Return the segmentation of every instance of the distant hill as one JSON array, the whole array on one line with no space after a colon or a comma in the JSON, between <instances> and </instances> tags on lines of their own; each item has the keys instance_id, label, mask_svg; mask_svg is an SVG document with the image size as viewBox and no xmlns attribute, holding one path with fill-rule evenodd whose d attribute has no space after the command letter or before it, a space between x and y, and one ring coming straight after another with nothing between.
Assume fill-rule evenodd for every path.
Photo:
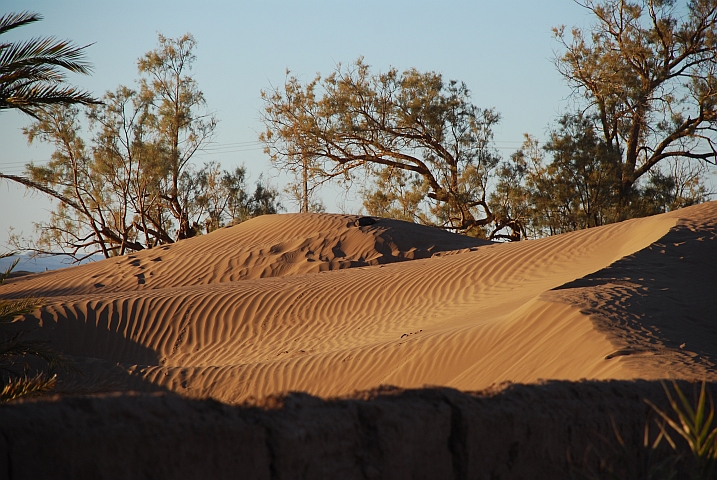
<instances>
[{"instance_id":1,"label":"distant hill","mask_svg":"<svg viewBox=\"0 0 717 480\"><path fill-rule=\"evenodd\" d=\"M20 258L20 261L13 271L17 273L22 272L35 273L66 268L75 265L69 257L63 256L43 256L33 257L28 254L21 254L0 259L0 271L4 271L11 266L15 259ZM96 255L82 262L83 264L104 259L101 255Z\"/></svg>"}]
</instances>

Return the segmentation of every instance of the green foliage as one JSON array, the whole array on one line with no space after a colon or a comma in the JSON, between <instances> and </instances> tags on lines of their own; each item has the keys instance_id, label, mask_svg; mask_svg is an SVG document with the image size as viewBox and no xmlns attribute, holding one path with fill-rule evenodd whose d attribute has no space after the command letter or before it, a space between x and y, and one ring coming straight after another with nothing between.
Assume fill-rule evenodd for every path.
<instances>
[{"instance_id":1,"label":"green foliage","mask_svg":"<svg viewBox=\"0 0 717 480\"><path fill-rule=\"evenodd\" d=\"M51 37L43 37L21 42L0 42L0 109L17 109L34 117L40 108L47 105L91 104L98 102L90 94L65 84L66 78L64 71L83 74L90 74L90 66L84 59L84 47L77 47L66 41L59 41ZM36 22L42 19L40 15L28 12L4 14L0 19L0 35L16 28Z\"/></svg>"},{"instance_id":2,"label":"green foliage","mask_svg":"<svg viewBox=\"0 0 717 480\"><path fill-rule=\"evenodd\" d=\"M234 221L238 222L261 215L276 214L282 207L278 200L278 192L272 188L265 186L260 178L255 186L255 190L252 196L248 197L247 202L241 205L241 207L238 211L239 214L234 216Z\"/></svg>"},{"instance_id":3,"label":"green foliage","mask_svg":"<svg viewBox=\"0 0 717 480\"><path fill-rule=\"evenodd\" d=\"M190 193L192 199L189 203L192 207L195 216L199 218L204 217L204 224L207 232L215 230L224 226L236 224L260 215L271 214L276 214L281 207L278 201L278 191L265 186L260 178L256 184L254 193L249 195L245 181L246 172L243 167L237 168L233 172L221 171L217 163L211 162L194 174L188 175L185 184L192 184L191 188L187 188L182 190Z\"/></svg>"},{"instance_id":4,"label":"green foliage","mask_svg":"<svg viewBox=\"0 0 717 480\"><path fill-rule=\"evenodd\" d=\"M603 479L607 478L624 479L666 480L676 478L690 478L694 480L707 480L713 478L714 468L717 457L717 425L715 425L715 406L703 380L699 391L695 388L692 402L675 381L672 381L674 394L664 382L661 382L670 406L670 411L663 410L648 399L644 399L655 413L654 423L657 427L657 434L650 435L650 420L645 425L642 445L631 445L623 437L613 419L614 440L603 438L605 445L609 446L609 451L599 455L598 470L593 463L586 461L582 467L571 463L573 475L578 478Z\"/></svg>"},{"instance_id":5,"label":"green foliage","mask_svg":"<svg viewBox=\"0 0 717 480\"><path fill-rule=\"evenodd\" d=\"M369 215L382 217L393 218L406 221L425 224L431 224L429 213L422 209L422 203L428 192L420 176L404 170L389 167L380 170L374 178L373 189L367 188L363 193L364 200L363 205Z\"/></svg>"},{"instance_id":6,"label":"green foliage","mask_svg":"<svg viewBox=\"0 0 717 480\"><path fill-rule=\"evenodd\" d=\"M675 381L673 382L674 396L663 382L663 387L668 398L674 417L660 409L647 399L646 401L665 422L659 424L664 438L674 450L678 449L676 439L671 436L667 426L669 426L672 432L680 437L685 441L694 461L691 473L693 479L711 479L717 457L717 426L713 425L715 417L715 407L711 396L706 393L706 383L702 382L700 393L696 396L692 405Z\"/></svg>"},{"instance_id":7,"label":"green foliage","mask_svg":"<svg viewBox=\"0 0 717 480\"><path fill-rule=\"evenodd\" d=\"M206 109L205 98L191 75L195 43L191 35L169 40L160 34L158 48L139 59L139 90L123 86L104 95L102 104L90 107L86 112L91 138L84 140L82 112L76 107L52 107L40 112L37 120L24 130L28 140L49 143L56 147L51 159L46 165L27 165L25 177L10 178L60 201L49 222L39 225L40 237L35 241L15 239L15 247L43 253L63 252L78 260L96 253L109 257L177 241L280 208L275 191L259 183L253 196L248 194L245 182L246 172L242 167L229 172L213 162L196 169L192 162L193 155L211 141L218 120Z\"/></svg>"},{"instance_id":8,"label":"green foliage","mask_svg":"<svg viewBox=\"0 0 717 480\"><path fill-rule=\"evenodd\" d=\"M602 444L607 448L607 452L602 448L588 449L583 460L583 465L576 464L569 454L568 459L571 472L571 478L597 480L613 479L618 480L670 480L678 477L678 465L683 460L682 455L666 453L660 446L665 434L660 431L654 439L650 433L649 422L645 424L642 441L639 447L624 439L615 420L611 417L614 434L614 439L601 436ZM597 454L598 462L591 462L590 453Z\"/></svg>"},{"instance_id":9,"label":"green foliage","mask_svg":"<svg viewBox=\"0 0 717 480\"><path fill-rule=\"evenodd\" d=\"M674 1L656 0L586 0L582 5L592 14L595 21L587 30L575 28L568 34L563 26L554 30L555 36L564 48L564 53L556 59L557 68L584 102L579 108L590 113L582 118L592 121L604 147L614 159L610 161L618 186L618 214L620 219L636 214L630 205L637 181L670 159L681 162L691 159L715 163L717 156L714 141L717 130L717 7L712 0L694 0L679 8Z\"/></svg>"},{"instance_id":10,"label":"green foliage","mask_svg":"<svg viewBox=\"0 0 717 480\"><path fill-rule=\"evenodd\" d=\"M518 230L526 237L540 237L608 224L626 218L640 217L669 211L705 201L711 196L704 183L707 172L705 163L687 159L671 159L653 168L643 180L632 185L628 199L621 199L620 157L600 135L595 126L595 117L579 115L564 115L545 146L541 147L533 137L527 136L522 148L498 167L496 188L489 199L498 223L502 221L514 230ZM552 159L548 162L544 161L547 153Z\"/></svg>"},{"instance_id":11,"label":"green foliage","mask_svg":"<svg viewBox=\"0 0 717 480\"><path fill-rule=\"evenodd\" d=\"M649 172L647 182L637 190L638 194L637 198L633 197L632 204L633 211L643 215L647 215L666 212L708 201L714 193L705 186L705 179L708 173L707 165L702 162L688 161L680 161L671 159L659 167Z\"/></svg>"},{"instance_id":12,"label":"green foliage","mask_svg":"<svg viewBox=\"0 0 717 480\"><path fill-rule=\"evenodd\" d=\"M211 140L217 121L213 114L199 112L206 104L203 93L199 90L195 80L189 74L196 58L193 52L196 45L194 38L188 34L176 39L169 39L160 34L158 48L144 55L138 62L138 69L141 76L139 96L142 102L148 106L144 119L146 128L155 134L161 149L164 153L162 164L167 171L163 181L162 195L171 214L177 221L176 236L178 240L196 235L196 231L189 216L186 195L183 199L182 182L191 158L198 149Z\"/></svg>"},{"instance_id":13,"label":"green foliage","mask_svg":"<svg viewBox=\"0 0 717 480\"><path fill-rule=\"evenodd\" d=\"M693 0L680 9L673 0L587 0L580 4L592 14L595 22L587 29L557 27L553 32L565 51L555 60L559 71L574 90L578 113L563 116L543 149L530 137L522 150L500 165L491 145L492 127L499 119L495 112L474 107L464 83L444 82L440 74L409 70L372 74L361 58L348 69L339 65L332 74L304 83L290 76L282 88L264 93L266 131L260 136L275 164L302 178L304 197L308 197L307 179L314 185L338 178L350 186L361 168L372 184L361 189L367 213L394 217L477 235L511 240L554 234L672 210L706 200L711 195L704 184L707 163L717 163L717 7L712 0ZM546 151L551 161L543 162Z\"/></svg>"},{"instance_id":14,"label":"green foliage","mask_svg":"<svg viewBox=\"0 0 717 480\"><path fill-rule=\"evenodd\" d=\"M265 103L265 131L260 137L275 164L297 175L307 171L312 182L318 183L335 179L351 184L360 171L378 180L376 185L364 189L364 204L371 213L399 212L404 217L456 231L484 235L493 219L487 200L489 174L499 161L492 144L492 127L499 121L499 115L491 109L482 110L471 103L467 86L455 81L445 82L440 74L412 69L401 73L394 68L385 73L372 74L364 61L360 59L348 69L341 66L325 78L319 76L304 85L295 77L289 77L282 88L262 93Z\"/></svg>"},{"instance_id":15,"label":"green foliage","mask_svg":"<svg viewBox=\"0 0 717 480\"><path fill-rule=\"evenodd\" d=\"M540 207L534 203L547 196L547 191L544 196L537 184L544 176L544 168L542 164L542 151L538 146L537 140L527 135L522 150L512 154L510 162L502 162L496 171L497 180L495 189L488 198L494 214L498 232L507 227L510 233L500 233L495 236L512 240L518 240L522 237L533 237L540 236L540 226L535 225L534 217Z\"/></svg>"}]
</instances>

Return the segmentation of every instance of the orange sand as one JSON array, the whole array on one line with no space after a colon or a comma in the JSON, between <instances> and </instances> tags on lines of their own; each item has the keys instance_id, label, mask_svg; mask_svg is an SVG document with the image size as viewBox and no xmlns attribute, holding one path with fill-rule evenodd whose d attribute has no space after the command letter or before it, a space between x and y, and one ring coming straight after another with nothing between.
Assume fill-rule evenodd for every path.
<instances>
[{"instance_id":1,"label":"orange sand","mask_svg":"<svg viewBox=\"0 0 717 480\"><path fill-rule=\"evenodd\" d=\"M356 226L358 217L345 215L295 214L265 216L201 237L115 259L11 280L0 288L3 298L37 295L46 298L46 305L25 319L24 325L40 327L32 335L51 341L54 347L78 360L91 379L112 377L114 388L164 388L194 397L212 397L229 403L295 389L323 396L341 395L386 384L404 387L445 386L474 391L502 381L533 382L542 379L716 378L717 335L713 277L717 269L717 201L661 215L537 240L497 245L385 218L370 226Z\"/></svg>"}]
</instances>

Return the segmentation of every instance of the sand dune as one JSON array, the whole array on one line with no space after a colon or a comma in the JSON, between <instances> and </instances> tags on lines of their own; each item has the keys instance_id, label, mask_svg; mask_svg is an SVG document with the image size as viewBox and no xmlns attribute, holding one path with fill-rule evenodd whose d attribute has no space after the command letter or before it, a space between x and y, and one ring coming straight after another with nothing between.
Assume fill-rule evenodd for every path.
<instances>
[{"instance_id":1,"label":"sand dune","mask_svg":"<svg viewBox=\"0 0 717 480\"><path fill-rule=\"evenodd\" d=\"M44 295L71 295L166 288L229 282L240 280L309 273L363 266L376 265L428 257L439 252L473 248L489 242L394 220L382 219L379 224L360 226L364 221L375 222L369 217L317 214L263 215L236 226L222 229L208 235L100 262L96 262L71 269L58 270L38 276L32 275L18 279L15 288ZM12 287L6 287L8 292L15 291Z\"/></svg>"},{"instance_id":2,"label":"sand dune","mask_svg":"<svg viewBox=\"0 0 717 480\"><path fill-rule=\"evenodd\" d=\"M124 257L59 271L18 278L0 288L4 298L31 294L47 298L45 307L24 319L23 325L39 327L32 335L49 340L56 348L76 358L90 371L86 379L108 378L119 388L147 389L164 388L195 397L210 396L230 403L295 389L327 397L388 384L409 388L435 384L473 391L501 381L532 382L541 379L715 378L714 359L717 355L710 276L717 264L717 203L709 203L670 213L533 241L497 245L385 218L369 226L356 216L304 214L266 216L198 238Z\"/></svg>"}]
</instances>

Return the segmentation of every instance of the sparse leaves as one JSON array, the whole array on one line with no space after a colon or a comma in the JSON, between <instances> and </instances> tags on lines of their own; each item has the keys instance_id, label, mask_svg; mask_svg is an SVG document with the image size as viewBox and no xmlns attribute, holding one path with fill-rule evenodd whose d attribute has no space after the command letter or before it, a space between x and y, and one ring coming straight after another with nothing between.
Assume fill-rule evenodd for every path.
<instances>
[{"instance_id":1,"label":"sparse leaves","mask_svg":"<svg viewBox=\"0 0 717 480\"><path fill-rule=\"evenodd\" d=\"M297 77L289 76L283 88L263 92L266 130L260 137L274 164L297 175L308 165L312 181L316 183L334 180L350 183L360 171L378 177L377 189L364 188L365 206L378 212L403 211L402 216L451 230L481 235L489 233L493 216L487 202L488 176L499 160L492 144L492 127L499 121L499 115L491 109L481 109L473 105L466 85L455 81L445 82L440 74L412 69L402 72L392 69L384 73L372 74L368 65L360 59L348 68L340 66L325 78L319 76L304 85Z\"/></svg>"},{"instance_id":2,"label":"sparse leaves","mask_svg":"<svg viewBox=\"0 0 717 480\"><path fill-rule=\"evenodd\" d=\"M717 4L711 0L697 0L688 2L684 10L673 1L657 0L586 0L579 3L594 15L595 22L588 30L573 29L569 35L562 26L554 30L555 37L563 45L564 53L555 60L558 69L579 96L584 97L580 107L589 111L608 149L618 155L614 163L619 184L620 219L630 217L630 198L636 182L660 164L670 159L682 162L693 159L715 164L717 160L715 143L717 128Z\"/></svg>"},{"instance_id":3,"label":"sparse leaves","mask_svg":"<svg viewBox=\"0 0 717 480\"><path fill-rule=\"evenodd\" d=\"M259 197L246 193L244 168L224 172L217 163L198 168L192 164L193 155L211 141L218 120L206 108L204 97L191 74L195 43L190 34L171 40L160 34L158 48L146 54L138 62L141 77L138 90L122 86L104 95L102 104L92 106L85 111L92 136L87 142L82 135L82 112L76 107L53 106L38 113L36 121L24 130L28 140L50 143L56 148L51 160L45 165L27 165L25 177L3 176L49 195L60 202L49 221L39 225L39 238L30 244L18 243L15 248L32 250L38 253L65 253L78 261L95 253L110 257L173 242L240 221L254 214L277 211L276 192L259 184ZM261 200L269 202L261 208L252 207L252 202Z\"/></svg>"}]
</instances>

